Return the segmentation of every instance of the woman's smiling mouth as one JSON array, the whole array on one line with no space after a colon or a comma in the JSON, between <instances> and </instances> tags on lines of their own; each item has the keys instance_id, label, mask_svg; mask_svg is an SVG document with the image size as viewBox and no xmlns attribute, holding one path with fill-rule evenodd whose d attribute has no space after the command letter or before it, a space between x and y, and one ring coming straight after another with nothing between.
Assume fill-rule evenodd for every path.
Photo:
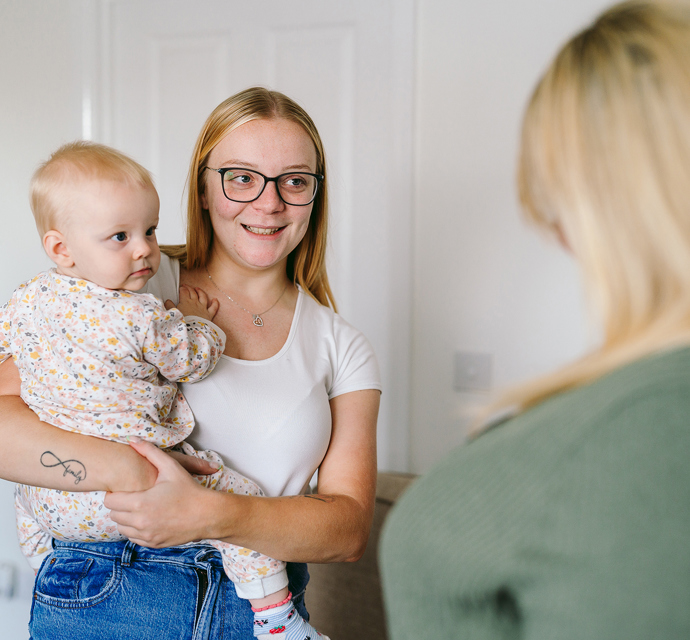
<instances>
[{"instance_id":1,"label":"woman's smiling mouth","mask_svg":"<svg viewBox=\"0 0 690 640\"><path fill-rule=\"evenodd\" d=\"M247 230L252 233L260 235L273 235L278 232L285 228L285 227L270 228L266 228L254 227L248 225L242 224L243 228Z\"/></svg>"}]
</instances>

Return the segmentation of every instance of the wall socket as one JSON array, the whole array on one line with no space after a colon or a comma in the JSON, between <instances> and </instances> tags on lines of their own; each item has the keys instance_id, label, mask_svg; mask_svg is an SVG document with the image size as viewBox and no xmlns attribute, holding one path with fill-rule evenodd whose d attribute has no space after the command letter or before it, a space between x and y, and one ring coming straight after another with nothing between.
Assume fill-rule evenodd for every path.
<instances>
[{"instance_id":1,"label":"wall socket","mask_svg":"<svg viewBox=\"0 0 690 640\"><path fill-rule=\"evenodd\" d=\"M454 379L453 386L456 391L490 391L492 386L492 378L493 358L492 354L478 352L458 351L454 357Z\"/></svg>"}]
</instances>

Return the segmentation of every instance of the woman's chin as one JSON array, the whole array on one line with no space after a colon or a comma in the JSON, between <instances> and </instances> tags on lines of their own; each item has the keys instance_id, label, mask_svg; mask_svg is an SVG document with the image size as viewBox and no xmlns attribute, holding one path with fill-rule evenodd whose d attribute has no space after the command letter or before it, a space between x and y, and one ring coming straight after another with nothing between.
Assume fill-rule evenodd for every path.
<instances>
[{"instance_id":1,"label":"woman's chin","mask_svg":"<svg viewBox=\"0 0 690 640\"><path fill-rule=\"evenodd\" d=\"M256 253L248 253L237 256L233 259L238 265L253 270L269 270L278 266L284 266L288 255L281 252L258 252Z\"/></svg>"}]
</instances>

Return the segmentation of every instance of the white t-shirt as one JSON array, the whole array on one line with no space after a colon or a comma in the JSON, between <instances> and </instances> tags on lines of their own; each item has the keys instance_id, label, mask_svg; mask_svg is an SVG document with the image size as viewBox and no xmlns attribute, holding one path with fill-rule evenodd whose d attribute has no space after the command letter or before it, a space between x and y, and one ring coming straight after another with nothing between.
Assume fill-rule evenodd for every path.
<instances>
[{"instance_id":1,"label":"white t-shirt","mask_svg":"<svg viewBox=\"0 0 690 640\"><path fill-rule=\"evenodd\" d=\"M379 369L372 347L364 336L329 308L321 305L300 290L289 335L281 350L271 358L258 361L241 360L223 355L211 375L197 383L180 385L195 417L196 425L188 440L196 449L210 449L218 452L229 466L259 484L268 496L293 495L300 493L320 464L328 448L331 432L330 399L345 393L367 389L381 390ZM162 255L160 269L144 290L166 300L178 301L179 279L179 263Z\"/></svg>"}]
</instances>

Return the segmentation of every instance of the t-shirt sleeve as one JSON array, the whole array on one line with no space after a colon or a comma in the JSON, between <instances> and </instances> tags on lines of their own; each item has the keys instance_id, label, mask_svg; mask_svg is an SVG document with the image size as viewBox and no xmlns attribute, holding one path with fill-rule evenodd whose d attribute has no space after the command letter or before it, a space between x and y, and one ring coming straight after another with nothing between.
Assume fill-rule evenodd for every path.
<instances>
[{"instance_id":1,"label":"t-shirt sleeve","mask_svg":"<svg viewBox=\"0 0 690 640\"><path fill-rule=\"evenodd\" d=\"M374 350L365 336L340 317L335 315L334 331L336 358L333 381L328 391L329 399L354 391L370 389L382 390L380 373L377 359Z\"/></svg>"},{"instance_id":2,"label":"t-shirt sleeve","mask_svg":"<svg viewBox=\"0 0 690 640\"><path fill-rule=\"evenodd\" d=\"M184 317L177 308L166 310L161 303L155 304L151 298L151 320L144 340L143 351L145 360L157 367L162 375L171 381L186 382L195 382L204 378L213 370L224 350L226 337L223 331L212 322L193 316Z\"/></svg>"}]
</instances>

